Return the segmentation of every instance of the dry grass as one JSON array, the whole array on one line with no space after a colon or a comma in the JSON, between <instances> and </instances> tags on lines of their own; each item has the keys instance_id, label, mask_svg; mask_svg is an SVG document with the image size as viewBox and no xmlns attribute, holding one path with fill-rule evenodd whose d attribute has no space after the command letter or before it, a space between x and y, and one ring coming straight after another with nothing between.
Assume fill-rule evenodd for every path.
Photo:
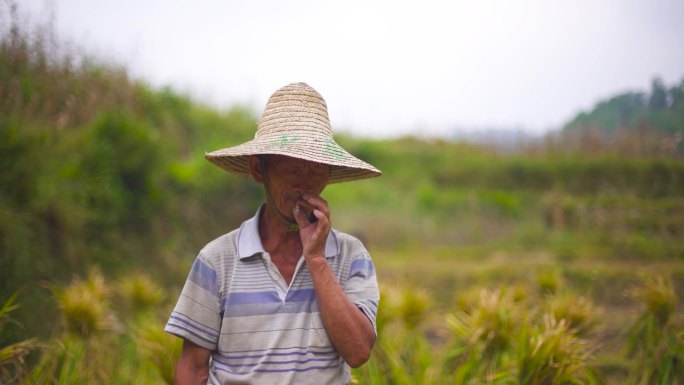
<instances>
[{"instance_id":1,"label":"dry grass","mask_svg":"<svg viewBox=\"0 0 684 385\"><path fill-rule=\"evenodd\" d=\"M26 362L26 357L33 351L43 346L35 339L30 339L5 345L0 345L0 383L9 384L20 381L25 375L27 371ZM10 319L9 313L17 309L19 305L15 303L17 294L13 294L4 302L0 308L0 332L4 326Z\"/></svg>"}]
</instances>

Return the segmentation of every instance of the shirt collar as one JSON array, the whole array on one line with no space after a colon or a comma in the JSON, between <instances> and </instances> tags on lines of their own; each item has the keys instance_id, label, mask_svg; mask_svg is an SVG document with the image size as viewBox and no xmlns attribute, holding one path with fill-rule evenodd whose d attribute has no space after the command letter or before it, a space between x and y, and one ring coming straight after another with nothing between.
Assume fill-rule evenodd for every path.
<instances>
[{"instance_id":1,"label":"shirt collar","mask_svg":"<svg viewBox=\"0 0 684 385\"><path fill-rule=\"evenodd\" d=\"M258 253L264 253L265 251L259 235L258 225L260 216L266 205L262 205L254 216L241 224L238 236L238 258L243 259L248 258ZM336 237L333 230L331 230L326 241L325 252L326 258L332 257L338 255L339 252Z\"/></svg>"}]
</instances>

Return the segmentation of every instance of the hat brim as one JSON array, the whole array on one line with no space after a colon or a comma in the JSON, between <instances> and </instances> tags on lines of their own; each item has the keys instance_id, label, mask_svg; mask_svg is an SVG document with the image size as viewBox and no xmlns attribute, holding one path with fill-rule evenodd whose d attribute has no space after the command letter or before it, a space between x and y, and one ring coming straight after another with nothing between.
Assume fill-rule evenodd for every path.
<instances>
[{"instance_id":1,"label":"hat brim","mask_svg":"<svg viewBox=\"0 0 684 385\"><path fill-rule=\"evenodd\" d=\"M340 146L332 138L309 137L295 133L284 135L267 135L261 136L240 145L206 153L205 158L214 164L229 172L248 178L252 177L250 169L250 156L275 154L331 165L329 184L369 178L380 176L381 172L373 166L353 156Z\"/></svg>"}]
</instances>

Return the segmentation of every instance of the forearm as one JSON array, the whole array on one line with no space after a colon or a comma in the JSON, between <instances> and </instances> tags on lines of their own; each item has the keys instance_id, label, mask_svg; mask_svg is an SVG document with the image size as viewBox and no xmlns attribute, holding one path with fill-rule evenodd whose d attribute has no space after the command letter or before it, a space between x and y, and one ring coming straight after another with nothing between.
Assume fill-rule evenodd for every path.
<instances>
[{"instance_id":1,"label":"forearm","mask_svg":"<svg viewBox=\"0 0 684 385\"><path fill-rule=\"evenodd\" d=\"M208 366L201 368L196 367L190 364L185 364L180 360L176 368L175 377L175 385L202 385L206 384L208 377Z\"/></svg>"},{"instance_id":2,"label":"forearm","mask_svg":"<svg viewBox=\"0 0 684 385\"><path fill-rule=\"evenodd\" d=\"M368 360L376 337L371 321L352 303L343 290L327 262L324 254L326 241L331 229L329 208L326 201L318 196L306 194L298 202L293 212L299 226L304 258L312 278L324 327L334 346L342 358L352 367L358 367ZM301 207L303 205L314 207L312 212L318 221L313 223L309 222Z\"/></svg>"},{"instance_id":3,"label":"forearm","mask_svg":"<svg viewBox=\"0 0 684 385\"><path fill-rule=\"evenodd\" d=\"M338 352L351 367L358 367L367 361L369 357L376 338L375 332L371 322L359 308L351 302L337 281L324 257L308 258L307 263L312 277L325 329Z\"/></svg>"},{"instance_id":4,"label":"forearm","mask_svg":"<svg viewBox=\"0 0 684 385\"><path fill-rule=\"evenodd\" d=\"M187 340L184 340L181 356L176 365L174 376L174 381L175 385L203 385L207 383L209 371L208 364L210 352L206 349L200 347Z\"/></svg>"}]
</instances>

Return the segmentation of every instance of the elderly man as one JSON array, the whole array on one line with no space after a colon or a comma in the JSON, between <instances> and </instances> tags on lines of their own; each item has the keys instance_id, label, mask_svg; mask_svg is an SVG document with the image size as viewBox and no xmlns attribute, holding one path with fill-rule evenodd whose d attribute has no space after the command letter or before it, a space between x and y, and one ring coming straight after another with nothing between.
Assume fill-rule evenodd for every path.
<instances>
[{"instance_id":1,"label":"elderly man","mask_svg":"<svg viewBox=\"0 0 684 385\"><path fill-rule=\"evenodd\" d=\"M250 177L264 185L266 201L252 218L247 220L237 229L207 244L198 255L165 330L184 339L182 354L176 368L176 384L347 384L350 380L350 367L358 367L367 361L376 338L375 320L379 296L373 263L363 245L355 238L331 228L331 216L328 204L320 195L327 184L379 176L380 171L348 153L334 141L325 102L314 89L302 82L280 88L269 98L253 140L238 146L208 153L205 158L229 172Z\"/></svg>"}]
</instances>

